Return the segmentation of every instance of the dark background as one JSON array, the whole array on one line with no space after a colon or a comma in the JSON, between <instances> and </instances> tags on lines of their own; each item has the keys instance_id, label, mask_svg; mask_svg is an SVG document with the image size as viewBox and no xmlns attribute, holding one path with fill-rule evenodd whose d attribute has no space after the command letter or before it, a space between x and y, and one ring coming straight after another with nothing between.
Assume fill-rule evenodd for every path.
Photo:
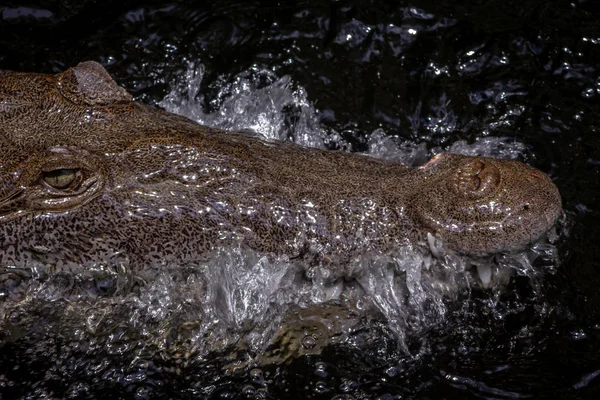
<instances>
[{"instance_id":1,"label":"dark background","mask_svg":"<svg viewBox=\"0 0 600 400\"><path fill-rule=\"evenodd\" d=\"M185 70L187 60L200 60L207 69L202 91L207 94L206 109L211 110L210 93L216 93L219 82L254 66L272 70L279 76L289 74L320 111L322 126L339 133L358 150L364 150L366 138L374 129L383 128L389 136L445 147L458 140L494 136L513 138L527 145L526 161L550 174L562 193L569 228L559 242L560 266L543 284L549 309L541 311L532 306L509 322L491 318L466 322L488 324L488 338L466 338L455 331L442 329L431 336L439 345L424 359L390 371L398 362L393 353L377 358L331 348L317 361L329 364L328 376L315 376L315 359L298 360L262 383L272 398L297 397L333 398L337 391L347 398L505 398L509 397L596 398L600 393L600 303L599 232L600 112L600 10L593 1L478 0L474 1L317 1L259 2L243 1L191 2L120 1L82 1L4 2L0 7L0 69L56 73L87 59L101 61L115 79L141 101L156 104L169 91L169 84ZM87 399L100 396L96 390L140 399L159 395L195 399L186 388L190 381L165 378L149 392L141 392L133 385L91 386ZM48 366L24 355L4 353L5 361L0 361L0 375L9 374L10 363L24 363L32 376L23 376L23 387L6 392L25 396ZM215 381L217 398L251 398L252 393L243 394L244 379L212 376L210 364L189 373L193 377ZM55 380L54 392L59 398L67 395L68 378ZM520 332L538 312L545 315L534 332ZM318 380L331 389L319 391Z\"/></svg>"}]
</instances>

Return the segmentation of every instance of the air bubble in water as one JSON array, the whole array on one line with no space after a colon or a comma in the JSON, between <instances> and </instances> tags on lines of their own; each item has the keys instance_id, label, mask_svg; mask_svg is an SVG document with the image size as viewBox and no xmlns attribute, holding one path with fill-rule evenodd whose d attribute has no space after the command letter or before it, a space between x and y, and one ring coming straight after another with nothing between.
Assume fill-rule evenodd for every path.
<instances>
[{"instance_id":1,"label":"air bubble in water","mask_svg":"<svg viewBox=\"0 0 600 400\"><path fill-rule=\"evenodd\" d=\"M317 342L314 336L312 335L307 335L303 337L302 342L301 342L303 347L308 350L311 350L315 348L317 344Z\"/></svg>"}]
</instances>

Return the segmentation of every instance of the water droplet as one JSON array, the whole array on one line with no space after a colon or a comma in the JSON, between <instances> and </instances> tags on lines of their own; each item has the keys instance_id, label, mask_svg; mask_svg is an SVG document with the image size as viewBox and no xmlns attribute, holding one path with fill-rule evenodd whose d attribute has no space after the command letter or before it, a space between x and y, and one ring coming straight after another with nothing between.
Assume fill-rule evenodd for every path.
<instances>
[{"instance_id":1,"label":"water droplet","mask_svg":"<svg viewBox=\"0 0 600 400\"><path fill-rule=\"evenodd\" d=\"M250 385L247 385L243 387L242 390L243 395L247 398L253 398L256 394L256 389L254 386Z\"/></svg>"},{"instance_id":2,"label":"water droplet","mask_svg":"<svg viewBox=\"0 0 600 400\"><path fill-rule=\"evenodd\" d=\"M219 394L219 397L223 399L232 399L236 397L236 393L235 393L231 391L224 391Z\"/></svg>"},{"instance_id":3,"label":"water droplet","mask_svg":"<svg viewBox=\"0 0 600 400\"><path fill-rule=\"evenodd\" d=\"M81 382L77 383L75 383L71 385L68 389L67 393L67 397L75 399L76 398L83 398L88 396L90 391L90 387L86 384ZM0 388L4 387L2 380L0 380Z\"/></svg>"},{"instance_id":4,"label":"water droplet","mask_svg":"<svg viewBox=\"0 0 600 400\"><path fill-rule=\"evenodd\" d=\"M138 399L147 399L152 398L152 393L153 395L151 388L146 386L140 386L142 387L138 387L135 393L135 398Z\"/></svg>"},{"instance_id":5,"label":"water droplet","mask_svg":"<svg viewBox=\"0 0 600 400\"><path fill-rule=\"evenodd\" d=\"M351 380L344 380L344 381L340 386L340 390L345 393L348 393L358 386L358 385L355 381Z\"/></svg>"},{"instance_id":6,"label":"water droplet","mask_svg":"<svg viewBox=\"0 0 600 400\"><path fill-rule=\"evenodd\" d=\"M322 381L318 381L315 385L314 390L315 392L320 394L325 393L329 391L329 389L326 383Z\"/></svg>"},{"instance_id":7,"label":"water droplet","mask_svg":"<svg viewBox=\"0 0 600 400\"><path fill-rule=\"evenodd\" d=\"M250 377L254 383L262 383L264 379L263 372L262 370L258 368L255 368L249 371L249 373Z\"/></svg>"},{"instance_id":8,"label":"water droplet","mask_svg":"<svg viewBox=\"0 0 600 400\"><path fill-rule=\"evenodd\" d=\"M315 348L317 344L317 342L316 338L312 335L307 335L302 338L302 339L301 343L304 348L308 350L311 350Z\"/></svg>"},{"instance_id":9,"label":"water droplet","mask_svg":"<svg viewBox=\"0 0 600 400\"><path fill-rule=\"evenodd\" d=\"M361 299L358 299L356 302L356 307L358 310L362 310L365 306L365 302Z\"/></svg>"},{"instance_id":10,"label":"water droplet","mask_svg":"<svg viewBox=\"0 0 600 400\"><path fill-rule=\"evenodd\" d=\"M586 98L590 98L595 94L594 89L590 88L588 88L581 93L582 97Z\"/></svg>"},{"instance_id":11,"label":"water droplet","mask_svg":"<svg viewBox=\"0 0 600 400\"><path fill-rule=\"evenodd\" d=\"M327 364L323 362L317 362L315 366L315 375L320 376L318 377L326 378L328 375L327 370L326 372Z\"/></svg>"},{"instance_id":12,"label":"water droplet","mask_svg":"<svg viewBox=\"0 0 600 400\"><path fill-rule=\"evenodd\" d=\"M571 332L571 335L574 340L583 340L587 338L587 334L581 329L574 331Z\"/></svg>"}]
</instances>

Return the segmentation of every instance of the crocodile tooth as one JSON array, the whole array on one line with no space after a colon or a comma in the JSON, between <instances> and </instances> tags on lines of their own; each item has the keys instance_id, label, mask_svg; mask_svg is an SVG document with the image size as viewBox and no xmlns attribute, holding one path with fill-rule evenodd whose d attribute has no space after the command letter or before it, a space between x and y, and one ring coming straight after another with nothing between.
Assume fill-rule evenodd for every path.
<instances>
[{"instance_id":1,"label":"crocodile tooth","mask_svg":"<svg viewBox=\"0 0 600 400\"><path fill-rule=\"evenodd\" d=\"M436 258L440 258L442 251L442 247L440 241L430 233L428 231L427 236L427 241L431 252Z\"/></svg>"},{"instance_id":2,"label":"crocodile tooth","mask_svg":"<svg viewBox=\"0 0 600 400\"><path fill-rule=\"evenodd\" d=\"M478 275L483 285L483 287L487 289L490 286L491 282L492 274L492 270L490 266L485 264L479 264L478 263L477 268Z\"/></svg>"}]
</instances>

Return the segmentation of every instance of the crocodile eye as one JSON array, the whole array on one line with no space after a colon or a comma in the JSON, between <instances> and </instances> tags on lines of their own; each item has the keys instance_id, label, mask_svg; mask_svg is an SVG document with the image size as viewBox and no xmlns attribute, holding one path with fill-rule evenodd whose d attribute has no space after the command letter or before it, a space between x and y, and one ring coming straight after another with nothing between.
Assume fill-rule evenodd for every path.
<instances>
[{"instance_id":1,"label":"crocodile eye","mask_svg":"<svg viewBox=\"0 0 600 400\"><path fill-rule=\"evenodd\" d=\"M43 171L42 178L45 183L53 188L61 190L69 188L73 186L76 181L80 181L80 177L81 173L80 169L58 169L44 172Z\"/></svg>"}]
</instances>

